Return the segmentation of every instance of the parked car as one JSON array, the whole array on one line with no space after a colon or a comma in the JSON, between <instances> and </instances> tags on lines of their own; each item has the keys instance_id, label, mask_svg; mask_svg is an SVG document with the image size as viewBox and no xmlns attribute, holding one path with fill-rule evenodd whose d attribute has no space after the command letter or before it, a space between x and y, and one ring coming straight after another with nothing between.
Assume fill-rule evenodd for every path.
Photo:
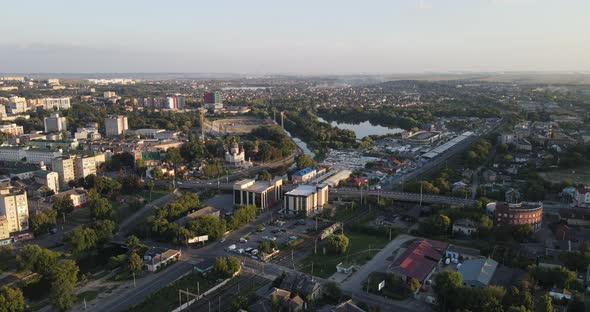
<instances>
[{"instance_id":1,"label":"parked car","mask_svg":"<svg viewBox=\"0 0 590 312\"><path fill-rule=\"evenodd\" d=\"M289 239L291 240L295 240L299 237L295 236L290 236Z\"/></svg>"},{"instance_id":2,"label":"parked car","mask_svg":"<svg viewBox=\"0 0 590 312\"><path fill-rule=\"evenodd\" d=\"M241 242L239 243L247 243L248 241L246 238L242 237L241 237L239 241Z\"/></svg>"}]
</instances>

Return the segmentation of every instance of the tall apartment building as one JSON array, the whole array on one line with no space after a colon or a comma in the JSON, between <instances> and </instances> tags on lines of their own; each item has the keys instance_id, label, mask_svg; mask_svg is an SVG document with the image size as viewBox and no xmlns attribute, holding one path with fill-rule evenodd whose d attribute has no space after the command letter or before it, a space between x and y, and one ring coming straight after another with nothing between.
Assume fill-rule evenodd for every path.
<instances>
[{"instance_id":1,"label":"tall apartment building","mask_svg":"<svg viewBox=\"0 0 590 312\"><path fill-rule=\"evenodd\" d=\"M180 109L184 109L185 105L185 98L181 96L170 96L166 98L165 108L168 109L174 109L172 110Z\"/></svg>"},{"instance_id":2,"label":"tall apartment building","mask_svg":"<svg viewBox=\"0 0 590 312\"><path fill-rule=\"evenodd\" d=\"M105 132L107 136L118 136L125 133L126 130L128 130L128 120L126 116L119 115L117 116L108 116L105 120Z\"/></svg>"},{"instance_id":3,"label":"tall apartment building","mask_svg":"<svg viewBox=\"0 0 590 312\"><path fill-rule=\"evenodd\" d=\"M216 91L214 94L214 103L218 104L222 104L223 103L223 99L222 94L220 91Z\"/></svg>"},{"instance_id":4,"label":"tall apartment building","mask_svg":"<svg viewBox=\"0 0 590 312\"><path fill-rule=\"evenodd\" d=\"M9 98L9 105L8 107L11 114L20 114L26 112L28 109L27 103L25 98L23 97L14 96Z\"/></svg>"},{"instance_id":5,"label":"tall apartment building","mask_svg":"<svg viewBox=\"0 0 590 312\"><path fill-rule=\"evenodd\" d=\"M24 133L23 126L19 126L15 124L8 124L4 125L0 125L0 132L6 133L12 135L21 135Z\"/></svg>"},{"instance_id":6,"label":"tall apartment building","mask_svg":"<svg viewBox=\"0 0 590 312\"><path fill-rule=\"evenodd\" d=\"M67 121L66 117L61 117L59 113L57 111L56 113L52 113L49 117L44 118L44 125L45 133L67 131Z\"/></svg>"},{"instance_id":7,"label":"tall apartment building","mask_svg":"<svg viewBox=\"0 0 590 312\"><path fill-rule=\"evenodd\" d=\"M42 99L42 102L43 106L46 110L50 110L57 109L57 110L68 109L70 108L70 98L68 97L60 97L58 98L46 98Z\"/></svg>"},{"instance_id":8,"label":"tall apartment building","mask_svg":"<svg viewBox=\"0 0 590 312\"><path fill-rule=\"evenodd\" d=\"M76 180L86 177L91 174L96 174L96 165L95 156L80 156L75 158L74 163L74 172Z\"/></svg>"},{"instance_id":9,"label":"tall apartment building","mask_svg":"<svg viewBox=\"0 0 590 312\"><path fill-rule=\"evenodd\" d=\"M0 187L0 239L3 240L9 238L11 233L25 231L29 229L29 211L26 191L13 188L9 186Z\"/></svg>"},{"instance_id":10,"label":"tall apartment building","mask_svg":"<svg viewBox=\"0 0 590 312\"><path fill-rule=\"evenodd\" d=\"M204 92L203 95L203 103L206 104L211 104L215 103L215 97L214 93L210 92Z\"/></svg>"},{"instance_id":11,"label":"tall apartment building","mask_svg":"<svg viewBox=\"0 0 590 312\"><path fill-rule=\"evenodd\" d=\"M68 188L68 183L76 178L75 174L74 163L74 159L68 156L63 156L52 159L52 171L57 172L59 180L59 189L63 190Z\"/></svg>"}]
</instances>

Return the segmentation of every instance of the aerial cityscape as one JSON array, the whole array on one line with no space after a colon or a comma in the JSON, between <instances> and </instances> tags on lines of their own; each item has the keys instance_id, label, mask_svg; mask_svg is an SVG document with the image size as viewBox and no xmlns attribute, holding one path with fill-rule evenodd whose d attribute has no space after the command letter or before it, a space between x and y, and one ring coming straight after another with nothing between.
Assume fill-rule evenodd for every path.
<instances>
[{"instance_id":1,"label":"aerial cityscape","mask_svg":"<svg viewBox=\"0 0 590 312\"><path fill-rule=\"evenodd\" d=\"M0 312L51 311L239 311L262 312L428 311L519 312L590 311L590 44L590 3L580 1L510 0L323 1L273 2L265 0L204 2L160 1L34 1L6 3L0 13L0 246Z\"/></svg>"}]
</instances>

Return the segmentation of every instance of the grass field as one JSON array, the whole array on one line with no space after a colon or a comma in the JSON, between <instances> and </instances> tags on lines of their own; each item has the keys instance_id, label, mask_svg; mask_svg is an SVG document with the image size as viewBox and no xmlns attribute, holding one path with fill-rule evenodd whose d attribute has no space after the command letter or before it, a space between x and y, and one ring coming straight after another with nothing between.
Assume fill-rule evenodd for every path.
<instances>
[{"instance_id":1,"label":"grass field","mask_svg":"<svg viewBox=\"0 0 590 312\"><path fill-rule=\"evenodd\" d=\"M590 184L590 166L587 166L574 169L566 169L556 170L545 172L539 172L540 176L547 181L554 183L558 183L568 179L573 181L574 184Z\"/></svg>"},{"instance_id":2,"label":"grass field","mask_svg":"<svg viewBox=\"0 0 590 312\"><path fill-rule=\"evenodd\" d=\"M324 243L319 245L317 254L312 254L301 262L299 266L302 271L307 273L311 273L313 262L313 275L324 278L327 278L336 272L336 265L341 262L354 263L352 264L362 265L372 258L378 251L373 249L381 249L389 243L389 237L384 236L382 237L354 232L345 232L345 235L349 238L350 242L347 252L342 255L331 254L327 251L323 255ZM367 251L370 247L372 251Z\"/></svg>"}]
</instances>

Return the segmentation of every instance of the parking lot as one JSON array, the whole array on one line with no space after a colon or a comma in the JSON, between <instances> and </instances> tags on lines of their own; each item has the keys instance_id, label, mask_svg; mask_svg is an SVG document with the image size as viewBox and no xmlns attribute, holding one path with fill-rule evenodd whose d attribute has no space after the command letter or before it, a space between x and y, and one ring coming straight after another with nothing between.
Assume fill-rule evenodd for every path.
<instances>
[{"instance_id":1,"label":"parking lot","mask_svg":"<svg viewBox=\"0 0 590 312\"><path fill-rule=\"evenodd\" d=\"M225 250L231 253L234 253L250 255L254 258L258 258L258 248L259 244L265 241L274 241L280 250L287 247L289 242L298 241L312 237L308 233L308 229L315 230L316 221L309 218L307 219L293 219L275 220L273 223L260 226L256 230L242 236L239 240L231 241L225 241L222 245ZM318 228L321 229L322 223L318 220Z\"/></svg>"}]
</instances>

